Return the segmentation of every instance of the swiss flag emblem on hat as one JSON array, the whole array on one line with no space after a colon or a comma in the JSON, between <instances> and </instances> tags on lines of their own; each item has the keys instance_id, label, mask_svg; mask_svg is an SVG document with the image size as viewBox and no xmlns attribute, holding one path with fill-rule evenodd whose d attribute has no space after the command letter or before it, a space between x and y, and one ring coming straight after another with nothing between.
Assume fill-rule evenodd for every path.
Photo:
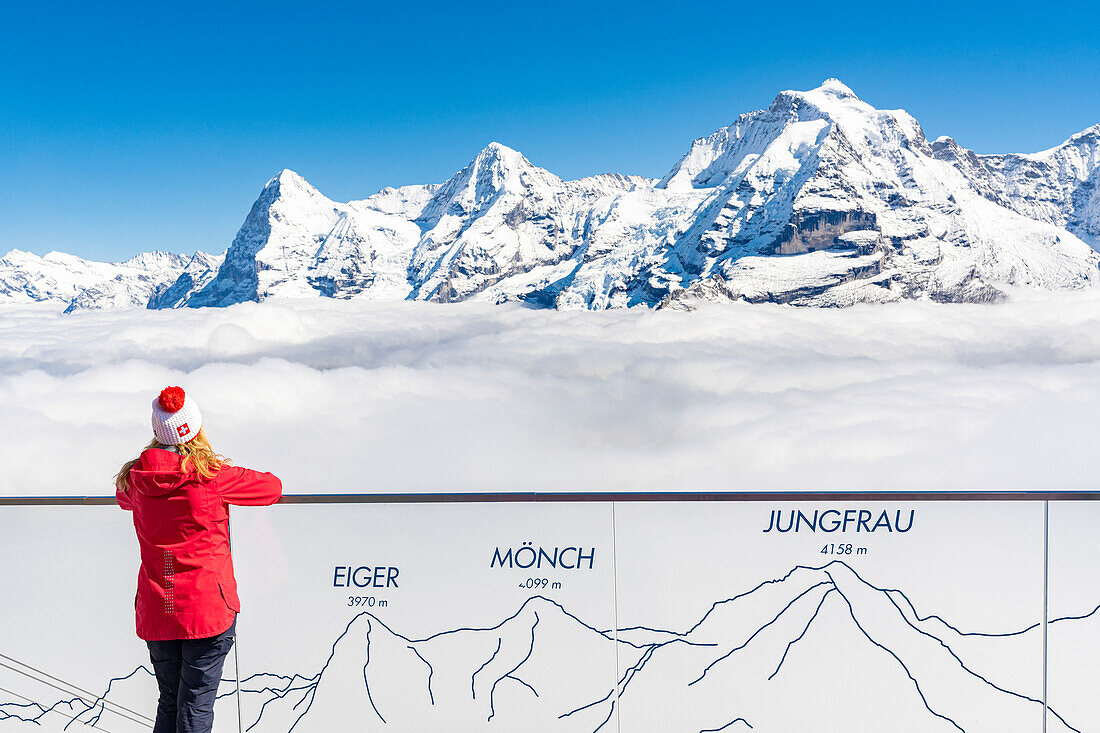
<instances>
[{"instance_id":1,"label":"swiss flag emblem on hat","mask_svg":"<svg viewBox=\"0 0 1100 733\"><path fill-rule=\"evenodd\" d=\"M177 432L180 437L185 437L190 431L189 427L187 423L184 423L177 428Z\"/></svg>"}]
</instances>

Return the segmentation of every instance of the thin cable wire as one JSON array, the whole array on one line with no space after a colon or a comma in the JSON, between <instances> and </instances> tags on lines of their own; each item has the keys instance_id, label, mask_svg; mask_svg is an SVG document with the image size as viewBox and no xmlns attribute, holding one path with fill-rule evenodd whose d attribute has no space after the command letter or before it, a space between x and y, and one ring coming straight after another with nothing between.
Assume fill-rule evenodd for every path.
<instances>
[{"instance_id":1,"label":"thin cable wire","mask_svg":"<svg viewBox=\"0 0 1100 733\"><path fill-rule=\"evenodd\" d=\"M71 689L54 688L69 694L73 689L88 696L95 701L99 696L92 692L43 671L21 661L0 653L1 658L31 670L35 673L66 686ZM154 722L152 718L140 712L111 701L102 700L102 702L137 716L150 722ZM16 671L35 680L34 676L15 668Z\"/></svg>"},{"instance_id":2,"label":"thin cable wire","mask_svg":"<svg viewBox=\"0 0 1100 733\"><path fill-rule=\"evenodd\" d=\"M2 687L0 687L0 692L19 698L33 704L39 705L41 708L41 704L31 699L13 691ZM68 718L71 720L77 716L70 716L55 708L47 709L47 712L52 712ZM101 727L97 724L90 726L105 733L113 733L108 729Z\"/></svg>"},{"instance_id":3,"label":"thin cable wire","mask_svg":"<svg viewBox=\"0 0 1100 733\"><path fill-rule=\"evenodd\" d=\"M93 700L89 700L80 695L73 696L87 705L86 709L75 715L68 715L59 710L54 707L48 707L21 695L17 696L34 703L45 710L49 709L51 711L62 715L74 720L89 710L93 710L96 704L104 704L105 707L107 703L104 699L96 702L97 697L93 697ZM0 667L3 667L22 675L39 683L47 686L69 695L73 694L71 690L67 690L46 680L38 678L22 670L0 662ZM146 719L143 720L115 710L108 710L112 713L117 716L146 727L152 727L152 719L137 713L134 714ZM57 680L65 684L70 684L61 680ZM74 686L70 685L74 689L79 689ZM22 663L12 659L21 665ZM11 659L5 656L4 659ZM28 665L24 665L31 669Z\"/></svg>"}]
</instances>

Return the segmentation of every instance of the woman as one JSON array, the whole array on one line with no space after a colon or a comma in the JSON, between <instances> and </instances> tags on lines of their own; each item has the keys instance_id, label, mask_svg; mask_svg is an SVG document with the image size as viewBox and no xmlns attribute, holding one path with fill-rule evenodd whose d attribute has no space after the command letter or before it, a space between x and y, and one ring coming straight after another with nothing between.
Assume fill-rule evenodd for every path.
<instances>
[{"instance_id":1,"label":"woman","mask_svg":"<svg viewBox=\"0 0 1100 733\"><path fill-rule=\"evenodd\" d=\"M230 553L227 505L270 505L281 498L281 482L275 476L229 465L227 460L213 451L202 427L202 418L194 399L178 387L167 387L152 403L152 425L155 438L138 458L123 465L116 477L116 495L120 508L131 510L142 557L135 602L137 635L147 642L160 693L154 733L209 733L213 724L213 708L225 658L234 641L236 615L240 608Z\"/></svg>"}]
</instances>

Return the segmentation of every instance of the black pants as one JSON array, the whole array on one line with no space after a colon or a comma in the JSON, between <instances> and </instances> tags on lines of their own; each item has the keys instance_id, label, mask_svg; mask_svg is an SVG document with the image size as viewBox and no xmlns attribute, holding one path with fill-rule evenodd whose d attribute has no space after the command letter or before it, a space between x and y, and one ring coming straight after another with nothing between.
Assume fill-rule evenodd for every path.
<instances>
[{"instance_id":1,"label":"black pants","mask_svg":"<svg viewBox=\"0 0 1100 733\"><path fill-rule=\"evenodd\" d=\"M225 659L233 644L235 633L235 623L225 632L214 637L192 640L151 641L147 642L159 689L159 701L153 733L210 733L213 723L213 708Z\"/></svg>"}]
</instances>

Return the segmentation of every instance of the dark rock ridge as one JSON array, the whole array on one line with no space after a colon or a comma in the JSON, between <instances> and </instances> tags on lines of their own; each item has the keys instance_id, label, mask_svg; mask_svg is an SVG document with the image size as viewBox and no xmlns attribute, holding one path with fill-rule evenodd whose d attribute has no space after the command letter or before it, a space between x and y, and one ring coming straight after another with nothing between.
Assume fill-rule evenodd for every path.
<instances>
[{"instance_id":1,"label":"dark rock ridge","mask_svg":"<svg viewBox=\"0 0 1100 733\"><path fill-rule=\"evenodd\" d=\"M820 211L818 212L800 212L793 215L783 234L770 249L769 254L794 255L837 246L840 244L840 236L853 231L872 230L877 231L876 223L877 219L874 213L858 211Z\"/></svg>"}]
</instances>

